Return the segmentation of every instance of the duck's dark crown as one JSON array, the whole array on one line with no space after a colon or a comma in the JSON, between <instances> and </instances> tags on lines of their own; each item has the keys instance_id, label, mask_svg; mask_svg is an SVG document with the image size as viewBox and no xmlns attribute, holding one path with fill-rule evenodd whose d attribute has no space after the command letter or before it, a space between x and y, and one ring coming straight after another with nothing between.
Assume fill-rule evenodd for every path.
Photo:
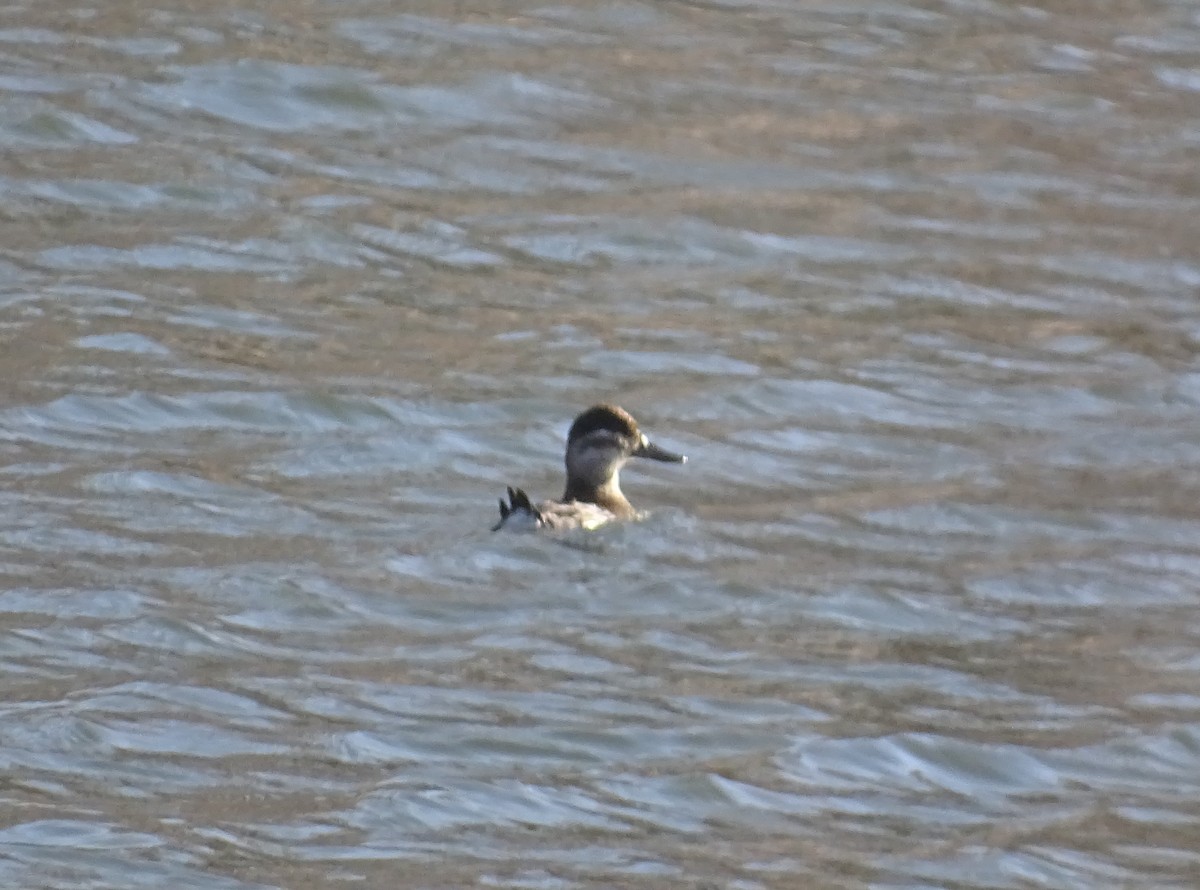
<instances>
[{"instance_id":1,"label":"duck's dark crown","mask_svg":"<svg viewBox=\"0 0 1200 890\"><path fill-rule=\"evenodd\" d=\"M637 423L630 414L618 406L602 404L590 408L576 418L571 427L568 436L568 444L599 430L614 432L622 436L637 439L640 435Z\"/></svg>"}]
</instances>

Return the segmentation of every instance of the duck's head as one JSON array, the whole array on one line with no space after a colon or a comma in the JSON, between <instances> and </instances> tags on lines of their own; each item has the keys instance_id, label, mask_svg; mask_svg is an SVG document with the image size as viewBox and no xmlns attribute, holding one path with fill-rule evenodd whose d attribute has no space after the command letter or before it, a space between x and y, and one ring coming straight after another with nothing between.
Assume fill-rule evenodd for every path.
<instances>
[{"instance_id":1,"label":"duck's head","mask_svg":"<svg viewBox=\"0 0 1200 890\"><path fill-rule=\"evenodd\" d=\"M608 490L620 498L618 473L628 460L635 457L665 462L684 463L687 456L670 452L651 443L628 412L614 405L600 404L589 408L575 419L568 434L566 460L568 483L566 499L599 501L594 493Z\"/></svg>"}]
</instances>

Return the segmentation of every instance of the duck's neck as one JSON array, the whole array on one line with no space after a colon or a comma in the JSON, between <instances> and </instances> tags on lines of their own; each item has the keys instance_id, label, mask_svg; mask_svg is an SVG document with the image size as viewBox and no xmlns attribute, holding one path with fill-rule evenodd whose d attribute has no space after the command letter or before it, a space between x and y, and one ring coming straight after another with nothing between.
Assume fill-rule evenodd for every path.
<instances>
[{"instance_id":1,"label":"duck's neck","mask_svg":"<svg viewBox=\"0 0 1200 890\"><path fill-rule=\"evenodd\" d=\"M620 489L618 476L614 475L602 484L598 485L588 483L578 479L568 478L567 486L563 496L563 502L577 501L595 504L617 516L625 518L635 515L635 511Z\"/></svg>"}]
</instances>

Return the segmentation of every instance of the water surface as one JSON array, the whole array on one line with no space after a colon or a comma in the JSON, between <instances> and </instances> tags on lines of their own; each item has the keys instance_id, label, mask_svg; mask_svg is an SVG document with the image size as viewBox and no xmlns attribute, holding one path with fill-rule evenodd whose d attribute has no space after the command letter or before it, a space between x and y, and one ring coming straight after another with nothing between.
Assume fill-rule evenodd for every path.
<instances>
[{"instance_id":1,"label":"water surface","mask_svg":"<svg viewBox=\"0 0 1200 890\"><path fill-rule=\"evenodd\" d=\"M1188 887L1200 884L1200 543L1200 231L1200 17L1187 2L1022 6L988 3L488 3L181 4L17 3L0 31L0 337L0 656L5 674L0 882L28 888L575 887ZM549 497L561 488L561 440L574 414L596 400L618 401L689 464L629 468L624 487L651 519L577 538L492 536L495 501L509 483Z\"/></svg>"}]
</instances>

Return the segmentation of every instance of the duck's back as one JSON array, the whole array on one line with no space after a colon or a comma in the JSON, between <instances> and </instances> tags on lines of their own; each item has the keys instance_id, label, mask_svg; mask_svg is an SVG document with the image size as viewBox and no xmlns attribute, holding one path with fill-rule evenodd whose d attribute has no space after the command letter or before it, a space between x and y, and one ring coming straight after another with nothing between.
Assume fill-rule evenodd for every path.
<instances>
[{"instance_id":1,"label":"duck's back","mask_svg":"<svg viewBox=\"0 0 1200 890\"><path fill-rule=\"evenodd\" d=\"M541 517L544 526L553 529L567 529L580 528L590 530L598 527L615 518L614 514L606 509L595 504L581 501L570 501L566 502L547 500L538 505L537 509Z\"/></svg>"},{"instance_id":2,"label":"duck's back","mask_svg":"<svg viewBox=\"0 0 1200 890\"><path fill-rule=\"evenodd\" d=\"M615 518L617 514L594 503L576 500L564 501L546 500L534 505L522 489L509 488L509 501L500 500L501 520L492 530L506 529L511 531L532 530L542 528L561 530L580 528L591 530Z\"/></svg>"}]
</instances>

